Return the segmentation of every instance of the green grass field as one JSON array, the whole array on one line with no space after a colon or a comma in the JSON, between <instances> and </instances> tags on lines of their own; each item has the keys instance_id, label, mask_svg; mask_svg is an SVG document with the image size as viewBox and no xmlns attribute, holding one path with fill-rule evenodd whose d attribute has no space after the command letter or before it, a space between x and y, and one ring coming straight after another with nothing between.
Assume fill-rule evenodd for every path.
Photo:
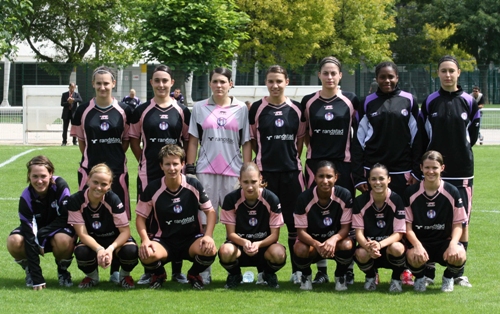
<instances>
[{"instance_id":1,"label":"green grass field","mask_svg":"<svg viewBox=\"0 0 500 314\"><path fill-rule=\"evenodd\" d=\"M56 166L56 174L66 178L73 192L77 190L77 171L80 154L76 146L53 147L0 146L0 164L25 151L34 150L6 165L0 167L0 210L5 214L0 225L0 305L3 313L231 313L374 313L500 313L500 303L497 298L500 290L500 282L497 267L500 254L496 240L498 232L496 226L500 216L500 197L497 183L500 176L500 169L493 166L500 153L500 146L475 146L476 174L469 251L466 273L474 288L455 287L454 293L444 294L440 290L442 267L438 268L435 286L429 287L426 293L415 293L411 287L403 287L404 292L400 294L388 294L389 271L380 270L381 283L375 292L367 292L363 290L364 275L355 267L355 284L345 292L336 292L332 283L314 287L313 291L305 292L288 282L291 270L289 262L278 274L280 289L272 290L267 287L245 284L232 291L223 289L227 274L217 261L213 265L213 283L201 291L193 291L189 285L183 285L169 281L160 290L151 290L139 285L135 290L127 291L108 282L109 274L107 270L100 270L101 283L93 289L83 291L76 286L84 276L74 261L70 268L75 285L71 288L58 287L55 263L51 254L47 254L41 261L47 283L47 289L35 292L24 286L24 274L19 266L14 263L5 246L7 237L11 230L18 226L17 205L20 194L27 184L25 163L33 156L43 154L49 157ZM136 199L135 185L137 163L129 152L129 161L131 201ZM223 225L217 224L214 240L218 246L225 240L225 230ZM131 273L136 280L143 273L140 265ZM329 274L333 275L335 262L329 261ZM286 244L286 229L281 234L281 242ZM190 262L184 262L184 273L190 266ZM132 222L132 233L138 239L134 226ZM166 265L167 273L171 272L170 265Z\"/></svg>"}]
</instances>

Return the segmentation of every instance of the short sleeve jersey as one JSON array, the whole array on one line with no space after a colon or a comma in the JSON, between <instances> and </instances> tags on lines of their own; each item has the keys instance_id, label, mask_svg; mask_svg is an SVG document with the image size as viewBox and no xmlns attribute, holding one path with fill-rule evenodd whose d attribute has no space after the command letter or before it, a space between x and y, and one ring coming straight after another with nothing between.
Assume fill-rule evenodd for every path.
<instances>
[{"instance_id":1,"label":"short sleeve jersey","mask_svg":"<svg viewBox=\"0 0 500 314\"><path fill-rule=\"evenodd\" d=\"M274 193L269 190L261 188L259 194L257 201L252 207L246 203L243 190L240 188L226 195L222 206L221 217L221 223L228 225L235 225L235 233L240 237L253 242L262 240L271 235L271 229L279 228L283 226L284 222L278 197Z\"/></svg>"},{"instance_id":2,"label":"short sleeve jersey","mask_svg":"<svg viewBox=\"0 0 500 314\"><path fill-rule=\"evenodd\" d=\"M372 196L371 192L366 192L358 196L354 201L352 224L352 228L357 229L362 229L365 237L372 240L381 241L395 233L406 233L405 208L401 197L396 193L389 190L384 204L380 209L375 205L375 201Z\"/></svg>"},{"instance_id":3,"label":"short sleeve jersey","mask_svg":"<svg viewBox=\"0 0 500 314\"><path fill-rule=\"evenodd\" d=\"M191 120L189 124L189 134L201 140L201 146L199 150L196 168L197 173L213 174L237 177L243 163L240 149L242 145L250 140L249 126L248 121L248 110L245 104L233 97L231 105L222 107L215 104L212 97L194 104L191 115Z\"/></svg>"},{"instance_id":4,"label":"short sleeve jersey","mask_svg":"<svg viewBox=\"0 0 500 314\"><path fill-rule=\"evenodd\" d=\"M68 211L68 223L75 224L85 225L88 234L99 242L99 239L108 238L116 238L120 233L118 228L129 226L129 223L125 208L120 199L114 192L110 191L106 193L97 208L92 208L88 197L89 187L70 196L66 206Z\"/></svg>"},{"instance_id":5,"label":"short sleeve jersey","mask_svg":"<svg viewBox=\"0 0 500 314\"><path fill-rule=\"evenodd\" d=\"M115 98L111 105L104 109L98 108L93 98L90 102L78 107L76 114L72 121L71 135L76 137L86 143L82 158L80 165L88 173L93 166L100 163L106 163L111 169L115 175L127 172L125 151L123 151L122 142L129 139L129 121L131 113L131 108L125 105L119 104Z\"/></svg>"},{"instance_id":6,"label":"short sleeve jersey","mask_svg":"<svg viewBox=\"0 0 500 314\"><path fill-rule=\"evenodd\" d=\"M474 172L473 154L472 147L477 140L479 132L480 114L477 103L472 96L464 92L461 88L455 92L448 92L442 89L429 95L421 106L420 121L423 125L421 128L424 135L422 155L425 151L432 150L439 151L444 157L445 169L442 174L443 180L454 179L459 179L461 180L473 178Z\"/></svg>"},{"instance_id":7,"label":"short sleeve jersey","mask_svg":"<svg viewBox=\"0 0 500 314\"><path fill-rule=\"evenodd\" d=\"M157 238L172 239L184 239L195 236L203 232L198 216L198 209L205 211L211 209L212 205L204 189L199 181L193 178L182 175L182 180L180 188L176 191L170 191L165 184L164 177L154 181L149 184L141 195L136 210L136 214L147 219L151 213L153 222L156 226L151 227L157 232L151 236ZM151 230L146 230L149 234Z\"/></svg>"},{"instance_id":8,"label":"short sleeve jersey","mask_svg":"<svg viewBox=\"0 0 500 314\"><path fill-rule=\"evenodd\" d=\"M257 142L257 149L255 161L261 171L278 172L302 170L300 158L297 149L297 139L305 136L306 128L306 122L300 104L294 100L286 99L285 103L278 105L269 104L266 96L260 100L252 104L249 114L250 128L251 138Z\"/></svg>"},{"instance_id":9,"label":"short sleeve jersey","mask_svg":"<svg viewBox=\"0 0 500 314\"><path fill-rule=\"evenodd\" d=\"M442 181L437 191L434 196L429 196L425 193L424 182L421 182L408 187L405 193L404 201L406 208L406 221L412 224L412 229L420 242L425 243L431 243L449 239L451 236L453 224L462 223L467 220L467 216L457 188L448 182Z\"/></svg>"},{"instance_id":10,"label":"short sleeve jersey","mask_svg":"<svg viewBox=\"0 0 500 314\"><path fill-rule=\"evenodd\" d=\"M351 193L345 188L338 186L334 186L331 194L329 203L325 206L320 205L317 193L317 186L306 190L299 195L297 201L297 205L294 212L294 220L296 229L306 229L306 232L314 239L318 241L323 242L339 232L342 225L351 224L352 218L352 200Z\"/></svg>"},{"instance_id":11,"label":"short sleeve jersey","mask_svg":"<svg viewBox=\"0 0 500 314\"><path fill-rule=\"evenodd\" d=\"M306 120L308 133L310 140L307 151L307 158L318 160L334 160L346 162L351 162L351 156L350 150L352 134L351 129L355 120L355 111L358 105L358 97L353 93L339 90L336 96L330 99L325 99L320 96L320 91L306 96L302 100L301 105L304 110L304 115Z\"/></svg>"},{"instance_id":12,"label":"short sleeve jersey","mask_svg":"<svg viewBox=\"0 0 500 314\"><path fill-rule=\"evenodd\" d=\"M159 165L158 158L158 154L162 147L168 144L175 144L182 147L184 142L189 139L188 127L191 113L187 107L181 108L176 102L166 108L160 108L153 99L139 106L133 113L130 122L130 127L129 134L130 138L142 139L142 154L139 163L139 169L138 174L144 188L148 183L163 176L163 172Z\"/></svg>"}]
</instances>

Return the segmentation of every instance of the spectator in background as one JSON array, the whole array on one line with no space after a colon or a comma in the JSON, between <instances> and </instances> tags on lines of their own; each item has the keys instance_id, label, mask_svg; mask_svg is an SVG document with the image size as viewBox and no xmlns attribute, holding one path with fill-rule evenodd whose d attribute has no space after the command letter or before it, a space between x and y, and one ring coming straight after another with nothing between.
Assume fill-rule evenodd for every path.
<instances>
[{"instance_id":1,"label":"spectator in background","mask_svg":"<svg viewBox=\"0 0 500 314\"><path fill-rule=\"evenodd\" d=\"M176 88L173 92L170 93L170 97L172 97L176 100L179 105L184 105L184 97L181 92L180 88Z\"/></svg>"},{"instance_id":2,"label":"spectator in background","mask_svg":"<svg viewBox=\"0 0 500 314\"><path fill-rule=\"evenodd\" d=\"M136 93L135 89L130 89L129 96L124 97L122 100L122 102L128 106L129 106L134 110L141 102L139 98L137 96L136 98Z\"/></svg>"},{"instance_id":3,"label":"spectator in background","mask_svg":"<svg viewBox=\"0 0 500 314\"><path fill-rule=\"evenodd\" d=\"M482 118L483 114L482 110L484 106L485 102L483 95L480 91L480 89L478 86L474 86L472 91L471 95L476 101L478 105L478 107L480 111L480 122L482 122ZM484 138L481 134L480 129L479 130L479 142L481 146L483 143Z\"/></svg>"},{"instance_id":4,"label":"spectator in background","mask_svg":"<svg viewBox=\"0 0 500 314\"><path fill-rule=\"evenodd\" d=\"M63 131L62 135L63 139L61 146L67 146L67 134L70 121L75 113L79 103L83 101L81 97L78 92L75 92L76 86L73 82L69 84L69 91L62 94L61 101L61 105L63 108L61 119L63 120ZM76 137L73 137L73 145L77 145Z\"/></svg>"},{"instance_id":5,"label":"spectator in background","mask_svg":"<svg viewBox=\"0 0 500 314\"><path fill-rule=\"evenodd\" d=\"M245 100L246 107L247 105L248 110L250 110L252 103L251 102L247 100L246 102Z\"/></svg>"}]
</instances>

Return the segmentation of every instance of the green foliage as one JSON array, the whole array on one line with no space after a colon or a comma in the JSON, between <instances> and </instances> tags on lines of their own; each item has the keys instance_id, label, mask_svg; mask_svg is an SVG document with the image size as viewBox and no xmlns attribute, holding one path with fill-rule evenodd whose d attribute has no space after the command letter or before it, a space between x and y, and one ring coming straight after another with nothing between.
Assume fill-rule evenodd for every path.
<instances>
[{"instance_id":1,"label":"green foliage","mask_svg":"<svg viewBox=\"0 0 500 314\"><path fill-rule=\"evenodd\" d=\"M10 58L17 50L13 43L16 37L16 35L22 27L23 22L25 22L28 14L33 13L32 4L29 0L0 0L0 41L0 56L5 55ZM19 39L23 38L21 35Z\"/></svg>"},{"instance_id":2,"label":"green foliage","mask_svg":"<svg viewBox=\"0 0 500 314\"><path fill-rule=\"evenodd\" d=\"M233 58L240 41L248 38L245 28L249 20L245 13L240 12L233 1L221 0L188 1L176 0L165 0L152 3L145 1L142 19L142 34L139 39L139 47L148 59L165 63L171 66L181 66L187 72L227 65Z\"/></svg>"},{"instance_id":3,"label":"green foliage","mask_svg":"<svg viewBox=\"0 0 500 314\"><path fill-rule=\"evenodd\" d=\"M260 0L253 1L237 0L239 7L250 16L251 20L248 30L250 37L243 43L238 51L239 56L250 66L256 62L263 68L275 64L280 64L294 68L304 65L320 48L321 42L333 35L333 25L332 17L338 12L333 1L304 0L300 1L294 1L278 0L274 1Z\"/></svg>"}]
</instances>

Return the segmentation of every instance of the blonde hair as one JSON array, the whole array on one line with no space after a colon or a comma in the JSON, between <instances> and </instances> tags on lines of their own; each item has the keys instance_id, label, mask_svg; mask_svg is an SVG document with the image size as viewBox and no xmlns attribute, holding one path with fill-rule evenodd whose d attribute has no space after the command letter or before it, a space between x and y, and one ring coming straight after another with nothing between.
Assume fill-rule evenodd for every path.
<instances>
[{"instance_id":1,"label":"blonde hair","mask_svg":"<svg viewBox=\"0 0 500 314\"><path fill-rule=\"evenodd\" d=\"M110 179L110 186L113 180L113 173L111 169L104 163L100 163L96 165L90 170L88 178L90 179L94 173L104 173L109 175Z\"/></svg>"}]
</instances>

